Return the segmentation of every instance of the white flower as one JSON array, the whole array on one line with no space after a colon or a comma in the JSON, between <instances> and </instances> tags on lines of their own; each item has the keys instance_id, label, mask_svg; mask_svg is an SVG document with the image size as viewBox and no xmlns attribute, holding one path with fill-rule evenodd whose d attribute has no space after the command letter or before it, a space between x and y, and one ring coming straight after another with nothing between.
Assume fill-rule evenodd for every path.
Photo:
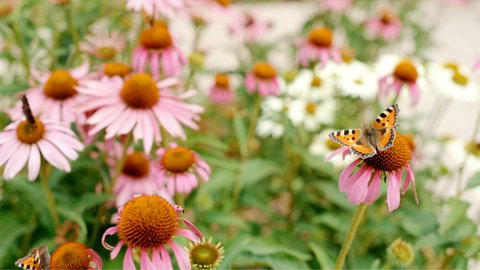
<instances>
[{"instance_id":1,"label":"white flower","mask_svg":"<svg viewBox=\"0 0 480 270\"><path fill-rule=\"evenodd\" d=\"M309 148L309 152L314 155L316 155L324 157L330 154L338 148L338 144L334 142L330 139L329 134L336 130L330 129L325 129L315 136ZM341 155L336 155L331 158L329 162L331 162L335 168L344 168L345 164L349 164L354 161L355 157L352 155L348 155L344 161Z\"/></svg>"},{"instance_id":2,"label":"white flower","mask_svg":"<svg viewBox=\"0 0 480 270\"><path fill-rule=\"evenodd\" d=\"M256 130L256 134L261 137L266 137L271 136L275 138L280 138L283 134L285 129L284 124L284 112L288 107L289 99L285 98L286 97L268 96L262 103L262 111L257 124Z\"/></svg>"},{"instance_id":3,"label":"white flower","mask_svg":"<svg viewBox=\"0 0 480 270\"><path fill-rule=\"evenodd\" d=\"M318 129L321 124L328 124L333 122L336 105L335 101L332 99L328 99L323 101L318 99L311 96L307 96L306 98L300 98L292 101L287 112L287 116L292 122L296 127L303 124L308 131L314 131Z\"/></svg>"},{"instance_id":4,"label":"white flower","mask_svg":"<svg viewBox=\"0 0 480 270\"><path fill-rule=\"evenodd\" d=\"M345 96L356 97L365 100L370 100L374 99L377 94L378 86L378 79L375 73L372 68L368 65L362 62L358 61L352 61L354 62L340 64L337 71L337 78L336 85L340 91L341 94Z\"/></svg>"},{"instance_id":5,"label":"white flower","mask_svg":"<svg viewBox=\"0 0 480 270\"><path fill-rule=\"evenodd\" d=\"M334 91L333 76L330 75L334 72L326 72L319 69L312 71L308 69L303 69L298 74L293 82L289 84L282 87L283 92L287 95L293 98L300 98L308 96L317 99L331 97Z\"/></svg>"},{"instance_id":6,"label":"white flower","mask_svg":"<svg viewBox=\"0 0 480 270\"><path fill-rule=\"evenodd\" d=\"M465 66L454 63L441 63L438 62L430 64L428 72L428 78L433 89L437 91L441 95L447 98L460 101L478 102L480 95L480 89L475 77L471 69Z\"/></svg>"}]
</instances>

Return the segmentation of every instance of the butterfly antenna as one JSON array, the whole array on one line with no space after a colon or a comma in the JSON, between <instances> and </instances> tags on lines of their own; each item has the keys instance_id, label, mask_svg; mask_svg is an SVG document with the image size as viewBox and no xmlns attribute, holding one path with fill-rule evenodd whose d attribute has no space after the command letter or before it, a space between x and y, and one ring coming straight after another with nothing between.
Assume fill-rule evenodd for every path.
<instances>
[{"instance_id":1,"label":"butterfly antenna","mask_svg":"<svg viewBox=\"0 0 480 270\"><path fill-rule=\"evenodd\" d=\"M22 103L22 110L27 120L31 125L35 127L36 125L35 119L33 115L27 98L26 95L22 95L21 99Z\"/></svg>"}]
</instances>

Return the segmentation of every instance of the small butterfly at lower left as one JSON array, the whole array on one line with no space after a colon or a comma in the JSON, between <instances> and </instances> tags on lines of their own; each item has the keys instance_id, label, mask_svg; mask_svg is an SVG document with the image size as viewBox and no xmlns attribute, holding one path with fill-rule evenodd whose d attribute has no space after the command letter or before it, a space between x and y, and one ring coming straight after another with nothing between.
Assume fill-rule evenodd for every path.
<instances>
[{"instance_id":1,"label":"small butterfly at lower left","mask_svg":"<svg viewBox=\"0 0 480 270\"><path fill-rule=\"evenodd\" d=\"M34 270L45 270L49 269L50 259L50 255L48 251L47 247L44 243L39 247L35 248L26 256L17 260L15 263L15 265L23 269Z\"/></svg>"}]
</instances>

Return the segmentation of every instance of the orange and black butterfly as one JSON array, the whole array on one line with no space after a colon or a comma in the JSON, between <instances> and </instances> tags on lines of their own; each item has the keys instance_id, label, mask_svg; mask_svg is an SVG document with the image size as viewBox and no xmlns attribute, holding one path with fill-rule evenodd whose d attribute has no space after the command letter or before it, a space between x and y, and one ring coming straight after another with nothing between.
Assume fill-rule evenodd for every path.
<instances>
[{"instance_id":1,"label":"orange and black butterfly","mask_svg":"<svg viewBox=\"0 0 480 270\"><path fill-rule=\"evenodd\" d=\"M50 255L47 248L45 244L42 244L39 248L35 248L26 256L16 261L15 265L21 268L31 270L45 270L49 269L50 257Z\"/></svg>"},{"instance_id":2,"label":"orange and black butterfly","mask_svg":"<svg viewBox=\"0 0 480 270\"><path fill-rule=\"evenodd\" d=\"M396 135L397 115L399 111L398 105L396 104L387 108L385 111L378 115L376 119L368 126L366 126L362 129L347 129L331 133L330 138L334 141L344 146L350 147L351 152L355 155L363 159L371 157L379 151L384 151L392 146Z\"/></svg>"}]
</instances>

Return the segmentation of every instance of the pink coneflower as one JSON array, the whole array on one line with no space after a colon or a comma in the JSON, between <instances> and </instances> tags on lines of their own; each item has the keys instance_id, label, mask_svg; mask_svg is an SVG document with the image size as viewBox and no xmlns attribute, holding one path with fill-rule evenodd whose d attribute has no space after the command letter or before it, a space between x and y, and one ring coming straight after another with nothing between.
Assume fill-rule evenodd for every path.
<instances>
[{"instance_id":1,"label":"pink coneflower","mask_svg":"<svg viewBox=\"0 0 480 270\"><path fill-rule=\"evenodd\" d=\"M365 23L365 27L368 32L375 36L383 39L387 41L394 39L400 35L402 27L402 24L400 20L392 11L384 9L385 10L381 10L379 16L368 20Z\"/></svg>"},{"instance_id":2,"label":"pink coneflower","mask_svg":"<svg viewBox=\"0 0 480 270\"><path fill-rule=\"evenodd\" d=\"M148 156L141 152L136 151L132 151L127 153L121 173L118 178L114 188L114 192L116 196L116 204L118 208L123 205L133 197L138 194L142 194L159 195L171 201L165 189L159 187L155 181L159 175L158 169L156 168L154 163ZM116 168L116 164L112 164L112 168Z\"/></svg>"},{"instance_id":3,"label":"pink coneflower","mask_svg":"<svg viewBox=\"0 0 480 270\"><path fill-rule=\"evenodd\" d=\"M156 79L160 77L160 67L161 67L163 74L167 76L177 76L181 71L181 67L187 63L186 55L175 44L167 27L163 25L157 24L156 25L145 30L140 37L139 43L133 54L132 63L133 68L138 72L145 72L148 65L151 72Z\"/></svg>"},{"instance_id":4,"label":"pink coneflower","mask_svg":"<svg viewBox=\"0 0 480 270\"><path fill-rule=\"evenodd\" d=\"M111 256L112 260L117 257L123 245L128 246L123 261L123 269L136 269L133 259L132 252L138 252L140 256L140 269L173 269L170 256L167 250L167 246L170 246L177 260L180 269L191 269L188 252L172 240L178 235L182 235L194 242L199 242L203 235L193 224L178 215L184 211L179 206L173 205L163 198L156 195L141 195L127 202L124 207L118 210L118 220L117 225L106 230L102 238L102 243L105 248L112 251ZM105 240L106 236L117 234L120 240L115 247L108 245ZM178 228L181 220L188 228Z\"/></svg>"},{"instance_id":5,"label":"pink coneflower","mask_svg":"<svg viewBox=\"0 0 480 270\"><path fill-rule=\"evenodd\" d=\"M310 32L307 38L302 39L298 42L299 48L298 57L300 64L304 67L308 67L312 60L315 62L319 60L321 67L325 67L329 60L331 59L337 62L341 62L341 56L337 48L333 46L333 33L330 28L322 27L314 27Z\"/></svg>"},{"instance_id":6,"label":"pink coneflower","mask_svg":"<svg viewBox=\"0 0 480 270\"><path fill-rule=\"evenodd\" d=\"M124 50L126 41L124 37L117 31L110 32L106 25L99 25L95 32L85 37L85 41L80 44L81 50L102 60L109 60L113 59L117 55Z\"/></svg>"},{"instance_id":7,"label":"pink coneflower","mask_svg":"<svg viewBox=\"0 0 480 270\"><path fill-rule=\"evenodd\" d=\"M172 78L157 82L148 73L138 73L124 79L117 76L107 80L97 81L87 81L76 89L88 98L81 108L86 111L97 110L86 122L95 126L88 134L94 134L105 128L106 132L106 139L119 135L127 134L133 131L133 138L137 141L142 139L145 151L149 153L154 142L160 142L162 138L160 130L162 128L172 136L185 139L186 136L181 124L185 125L193 129L199 128L196 123L199 119L199 114L204 111L200 105L186 104L183 100L195 95L196 91L191 90L175 96L170 88L179 82Z\"/></svg>"},{"instance_id":8,"label":"pink coneflower","mask_svg":"<svg viewBox=\"0 0 480 270\"><path fill-rule=\"evenodd\" d=\"M28 179L33 180L37 178L41 165L42 158L55 167L68 173L71 169L69 160L75 160L79 157L77 152L83 150L83 145L77 140L75 135L71 130L55 120L40 118L34 118L29 109L25 97L23 97L24 106L24 110L26 117L10 124L0 133L0 166L6 163L3 173L4 179L11 179L28 163Z\"/></svg>"},{"instance_id":9,"label":"pink coneflower","mask_svg":"<svg viewBox=\"0 0 480 270\"><path fill-rule=\"evenodd\" d=\"M383 57L379 62L377 69L381 70L383 72L389 70L393 70L389 74L382 76L379 81L379 96L380 100L384 100L390 91L395 93L397 97L404 87L409 88L413 106L418 102L420 96L419 83L420 72L424 73L420 66L409 59L403 59L396 56L392 56L388 55Z\"/></svg>"},{"instance_id":10,"label":"pink coneflower","mask_svg":"<svg viewBox=\"0 0 480 270\"><path fill-rule=\"evenodd\" d=\"M174 17L177 13L182 11L185 7L185 0L127 0L127 9L136 11L140 12L144 12L150 16L156 18L160 15L165 16L170 18Z\"/></svg>"},{"instance_id":11,"label":"pink coneflower","mask_svg":"<svg viewBox=\"0 0 480 270\"><path fill-rule=\"evenodd\" d=\"M161 185L166 182L168 193L172 196L176 193L191 193L192 190L198 186L198 178L200 178L206 182L208 181L211 173L210 167L208 165L197 153L185 147L179 146L173 143L167 149L161 148L157 152L160 161L158 165L160 171L159 184Z\"/></svg>"},{"instance_id":12,"label":"pink coneflower","mask_svg":"<svg viewBox=\"0 0 480 270\"><path fill-rule=\"evenodd\" d=\"M321 0L320 3L322 9L334 11L339 12L341 12L346 10L352 6L352 0Z\"/></svg>"},{"instance_id":13,"label":"pink coneflower","mask_svg":"<svg viewBox=\"0 0 480 270\"><path fill-rule=\"evenodd\" d=\"M394 142L393 146L384 151L380 151L375 155L369 158L363 159L358 158L349 165L341 172L339 180L339 187L340 191L346 193L349 201L353 204L357 205L361 203L372 204L380 196L381 176L388 181L387 186L387 204L390 212L398 208L400 204L400 192L404 195L411 181L413 185L415 201L418 202L415 185L415 177L410 165L412 154L410 147L407 141L403 136L397 133ZM348 147L341 147L325 158L328 160L338 154L347 155L352 154ZM405 180L402 188L402 178L404 172L406 172Z\"/></svg>"},{"instance_id":14,"label":"pink coneflower","mask_svg":"<svg viewBox=\"0 0 480 270\"><path fill-rule=\"evenodd\" d=\"M229 76L226 74L220 73L215 76L215 81L214 85L210 88L210 94L209 92L210 99L212 103L219 104L226 104L230 103L234 100L235 96L235 92L232 88L231 89Z\"/></svg>"},{"instance_id":15,"label":"pink coneflower","mask_svg":"<svg viewBox=\"0 0 480 270\"><path fill-rule=\"evenodd\" d=\"M244 40L248 43L257 43L263 38L265 34L272 26L270 22L264 21L259 18L253 14L249 13L244 13L240 18L240 22L234 22L229 24L229 29L231 34L239 37Z\"/></svg>"},{"instance_id":16,"label":"pink coneflower","mask_svg":"<svg viewBox=\"0 0 480 270\"><path fill-rule=\"evenodd\" d=\"M50 265L49 269L55 270L58 269L86 269L91 270L102 269L102 262L100 256L92 249L87 248L86 246L80 243L74 242L68 242L58 247L53 253L50 259Z\"/></svg>"},{"instance_id":17,"label":"pink coneflower","mask_svg":"<svg viewBox=\"0 0 480 270\"><path fill-rule=\"evenodd\" d=\"M247 76L245 80L245 85L247 92L251 94L257 91L261 96L278 95L280 90L279 80L277 74L276 70L273 66L266 62L257 62L254 66L251 72Z\"/></svg>"},{"instance_id":18,"label":"pink coneflower","mask_svg":"<svg viewBox=\"0 0 480 270\"><path fill-rule=\"evenodd\" d=\"M69 126L72 122L84 123L86 118L83 113L76 108L82 99L75 88L81 81L87 77L90 64L86 63L79 67L70 71L64 70L57 70L41 75L36 71L32 69L32 77L41 84L30 89L25 92L31 104L31 108L34 115L40 115L47 119L64 123ZM20 103L17 107L9 112L12 119L17 119L21 116Z\"/></svg>"}]
</instances>

